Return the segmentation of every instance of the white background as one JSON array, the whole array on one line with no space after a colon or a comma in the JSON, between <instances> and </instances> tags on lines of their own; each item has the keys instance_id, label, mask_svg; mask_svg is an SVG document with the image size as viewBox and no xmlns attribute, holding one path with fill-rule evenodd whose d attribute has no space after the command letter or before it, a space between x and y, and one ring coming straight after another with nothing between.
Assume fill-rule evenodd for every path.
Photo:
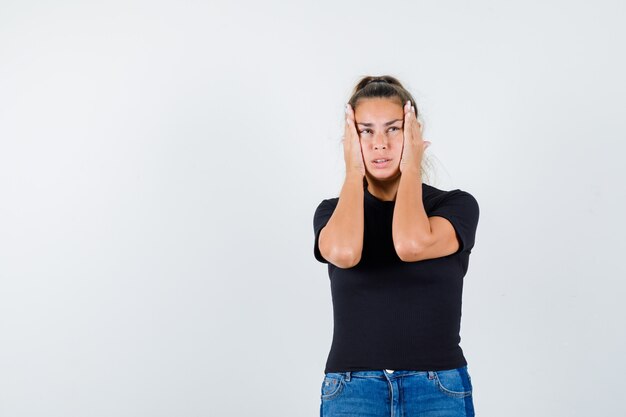
<instances>
[{"instance_id":1,"label":"white background","mask_svg":"<svg viewBox=\"0 0 626 417\"><path fill-rule=\"evenodd\" d=\"M626 268L624 261L626 86L624 1L520 1L344 2L6 1L0 2L0 416L319 416L319 393L332 334L332 310L327 269L313 258L313 212L322 199L337 196L343 180L343 107L360 76L389 74L398 77L414 95L425 124L424 138L432 142L426 153L434 163L429 183L442 189L464 189L476 197L482 211L465 281L461 341L473 380L477 416L563 416L618 415L626 409L623 399L626 342L623 327Z\"/></svg>"}]
</instances>

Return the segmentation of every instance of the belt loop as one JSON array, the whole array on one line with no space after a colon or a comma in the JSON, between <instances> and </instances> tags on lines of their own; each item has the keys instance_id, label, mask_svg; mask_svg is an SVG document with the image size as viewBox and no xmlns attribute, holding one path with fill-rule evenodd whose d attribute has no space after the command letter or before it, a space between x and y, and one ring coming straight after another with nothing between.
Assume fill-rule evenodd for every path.
<instances>
[{"instance_id":1,"label":"belt loop","mask_svg":"<svg viewBox=\"0 0 626 417\"><path fill-rule=\"evenodd\" d=\"M434 372L432 371L428 371L428 379L430 380L434 379Z\"/></svg>"},{"instance_id":2,"label":"belt loop","mask_svg":"<svg viewBox=\"0 0 626 417\"><path fill-rule=\"evenodd\" d=\"M348 383L350 381L351 375L351 371L347 371L345 374L345 379Z\"/></svg>"}]
</instances>

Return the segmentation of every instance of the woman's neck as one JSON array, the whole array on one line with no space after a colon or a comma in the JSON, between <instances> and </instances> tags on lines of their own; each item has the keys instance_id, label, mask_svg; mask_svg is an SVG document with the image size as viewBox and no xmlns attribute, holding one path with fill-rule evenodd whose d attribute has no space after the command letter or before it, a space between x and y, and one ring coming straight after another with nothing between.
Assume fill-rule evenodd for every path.
<instances>
[{"instance_id":1,"label":"woman's neck","mask_svg":"<svg viewBox=\"0 0 626 417\"><path fill-rule=\"evenodd\" d=\"M395 201L396 196L399 185L400 179L400 174L395 177L382 181L372 178L366 174L367 180L368 185L367 186L369 193L380 200L387 201Z\"/></svg>"}]
</instances>

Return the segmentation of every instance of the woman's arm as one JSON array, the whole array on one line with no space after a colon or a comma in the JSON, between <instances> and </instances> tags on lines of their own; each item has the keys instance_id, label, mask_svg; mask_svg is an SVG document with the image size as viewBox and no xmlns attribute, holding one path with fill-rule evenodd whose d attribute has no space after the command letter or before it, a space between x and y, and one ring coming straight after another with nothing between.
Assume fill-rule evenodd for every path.
<instances>
[{"instance_id":1,"label":"woman's arm","mask_svg":"<svg viewBox=\"0 0 626 417\"><path fill-rule=\"evenodd\" d=\"M363 246L364 224L364 192L363 179L365 175L365 167L359 137L356 128L353 108L346 103L346 121L343 141L346 175L335 210L324 228L320 231L319 240L319 246L321 255L331 263L341 268L349 268L355 266L360 260Z\"/></svg>"},{"instance_id":2,"label":"woman's arm","mask_svg":"<svg viewBox=\"0 0 626 417\"><path fill-rule=\"evenodd\" d=\"M413 170L405 170L402 174L397 194L393 217L392 231L395 250L402 261L411 262L446 256L457 252L460 246L455 229L449 220L440 216L427 217L422 200L422 183L419 171Z\"/></svg>"},{"instance_id":3,"label":"woman's arm","mask_svg":"<svg viewBox=\"0 0 626 417\"><path fill-rule=\"evenodd\" d=\"M319 240L319 246L320 252L324 258L334 265L341 268L351 268L360 262L363 245L364 223L364 197L363 176L358 173L348 172L343 185L336 208L324 228L320 231Z\"/></svg>"},{"instance_id":4,"label":"woman's arm","mask_svg":"<svg viewBox=\"0 0 626 417\"><path fill-rule=\"evenodd\" d=\"M429 220L424 209L422 195L422 182L419 170L405 168L402 173L396 197L396 202L394 208L392 227L392 236L395 249L399 257L404 261L414 260L423 247L428 245L432 233Z\"/></svg>"},{"instance_id":5,"label":"woman's arm","mask_svg":"<svg viewBox=\"0 0 626 417\"><path fill-rule=\"evenodd\" d=\"M421 162L425 148L431 143L423 141L421 133L421 128L415 116L415 112L408 101L405 105L404 140L401 166L401 177L397 192L392 225L392 236L396 252L402 261L411 262L444 256L454 253L459 249L459 244L454 227L447 219L438 216L428 217L423 204L421 170Z\"/></svg>"}]
</instances>

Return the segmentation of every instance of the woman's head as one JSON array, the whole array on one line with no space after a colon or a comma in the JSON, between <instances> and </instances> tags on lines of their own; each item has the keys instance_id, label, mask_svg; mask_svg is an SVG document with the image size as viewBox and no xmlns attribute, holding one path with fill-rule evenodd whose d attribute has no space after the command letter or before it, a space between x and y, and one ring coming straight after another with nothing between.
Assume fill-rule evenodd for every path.
<instances>
[{"instance_id":1,"label":"woman's head","mask_svg":"<svg viewBox=\"0 0 626 417\"><path fill-rule=\"evenodd\" d=\"M419 116L418 108L412 96L395 77L387 75L381 76L366 76L361 79L354 88L353 93L348 102L354 110L361 100L372 98L388 98L397 101L401 108L409 100L416 110L416 116Z\"/></svg>"},{"instance_id":2,"label":"woman's head","mask_svg":"<svg viewBox=\"0 0 626 417\"><path fill-rule=\"evenodd\" d=\"M417 117L419 113L418 108L412 96L394 76L385 75L383 76L365 76L356 85L348 102L354 110L356 128L359 135L366 171L365 184L367 184L367 176L383 180L400 175L399 166L403 144L404 105L408 100L415 109ZM391 159L385 164L374 163L379 158Z\"/></svg>"}]
</instances>

